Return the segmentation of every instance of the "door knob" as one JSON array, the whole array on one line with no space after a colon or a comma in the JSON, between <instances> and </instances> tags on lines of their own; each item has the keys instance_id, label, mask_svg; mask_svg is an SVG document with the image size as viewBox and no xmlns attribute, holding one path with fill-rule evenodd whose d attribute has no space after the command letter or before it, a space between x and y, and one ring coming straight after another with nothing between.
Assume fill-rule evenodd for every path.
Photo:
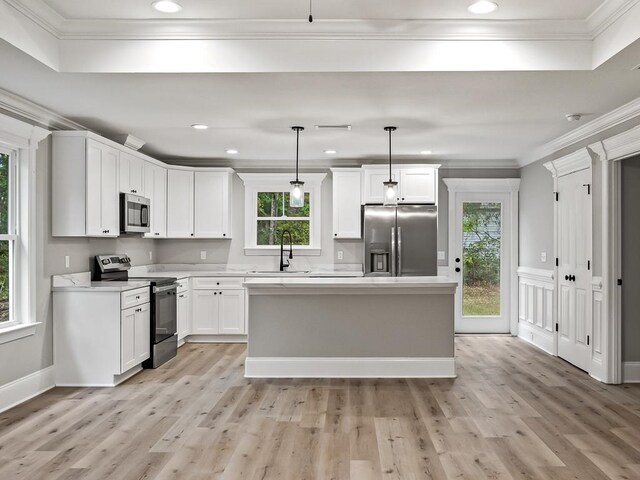
<instances>
[{"instance_id":1,"label":"door knob","mask_svg":"<svg viewBox=\"0 0 640 480\"><path fill-rule=\"evenodd\" d=\"M570 275L570 280L575 282L576 278L575 275Z\"/></svg>"},{"instance_id":2,"label":"door knob","mask_svg":"<svg viewBox=\"0 0 640 480\"><path fill-rule=\"evenodd\" d=\"M462 270L458 267L456 267L455 270L456 272L460 272Z\"/></svg>"},{"instance_id":3,"label":"door knob","mask_svg":"<svg viewBox=\"0 0 640 480\"><path fill-rule=\"evenodd\" d=\"M565 275L565 280L568 280L566 281L570 280L570 279L569 275Z\"/></svg>"},{"instance_id":4,"label":"door knob","mask_svg":"<svg viewBox=\"0 0 640 480\"><path fill-rule=\"evenodd\" d=\"M461 262L460 261L460 258L456 258L455 261L457 263Z\"/></svg>"}]
</instances>

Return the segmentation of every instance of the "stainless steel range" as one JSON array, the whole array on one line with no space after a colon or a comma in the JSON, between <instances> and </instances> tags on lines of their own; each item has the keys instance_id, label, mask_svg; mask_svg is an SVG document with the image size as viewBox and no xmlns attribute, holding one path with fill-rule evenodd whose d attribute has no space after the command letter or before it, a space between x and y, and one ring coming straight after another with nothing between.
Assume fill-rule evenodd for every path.
<instances>
[{"instance_id":1,"label":"stainless steel range","mask_svg":"<svg viewBox=\"0 0 640 480\"><path fill-rule=\"evenodd\" d=\"M150 298L151 326L150 350L151 354L150 358L141 364L145 368L156 368L175 356L177 352L177 306L176 301L177 279L173 277L130 277L131 259L125 254L113 254L109 255L96 255L92 281L122 281L133 280L150 282L151 293Z\"/></svg>"}]
</instances>

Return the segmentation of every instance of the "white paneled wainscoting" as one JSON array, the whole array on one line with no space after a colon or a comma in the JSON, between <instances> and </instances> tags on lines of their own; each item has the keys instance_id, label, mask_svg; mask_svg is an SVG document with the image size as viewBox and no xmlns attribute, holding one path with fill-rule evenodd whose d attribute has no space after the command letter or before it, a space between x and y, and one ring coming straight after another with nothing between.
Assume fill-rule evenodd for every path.
<instances>
[{"instance_id":1,"label":"white paneled wainscoting","mask_svg":"<svg viewBox=\"0 0 640 480\"><path fill-rule=\"evenodd\" d=\"M525 341L534 345L552 355L558 355L556 327L557 320L556 305L556 284L553 270L519 267L517 271L519 282L518 336ZM594 378L602 381L604 377L604 348L606 344L606 331L604 327L603 292L601 277L593 277L591 284L592 295L591 312L586 313L591 316L591 322L588 322L588 343L591 348L591 360L588 373ZM624 364L625 382L640 381L640 362L636 364Z\"/></svg>"},{"instance_id":2,"label":"white paneled wainscoting","mask_svg":"<svg viewBox=\"0 0 640 480\"><path fill-rule=\"evenodd\" d=\"M528 342L553 355L556 355L555 340L555 294L554 270L548 270L525 267L519 267L517 271L518 276L519 292L518 336Z\"/></svg>"}]
</instances>

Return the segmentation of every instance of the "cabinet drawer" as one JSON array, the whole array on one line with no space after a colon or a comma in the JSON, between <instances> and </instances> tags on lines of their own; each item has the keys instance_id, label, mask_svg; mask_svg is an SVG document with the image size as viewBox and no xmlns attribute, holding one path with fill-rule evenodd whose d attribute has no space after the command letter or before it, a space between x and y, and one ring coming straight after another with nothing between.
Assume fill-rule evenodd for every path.
<instances>
[{"instance_id":1,"label":"cabinet drawer","mask_svg":"<svg viewBox=\"0 0 640 480\"><path fill-rule=\"evenodd\" d=\"M184 292L184 291L189 289L189 278L183 278L185 279L180 279L176 281L177 285L178 283L177 292Z\"/></svg>"},{"instance_id":2,"label":"cabinet drawer","mask_svg":"<svg viewBox=\"0 0 640 480\"><path fill-rule=\"evenodd\" d=\"M203 277L199 278L193 278L193 289L207 289L230 288L241 288L244 281L244 277Z\"/></svg>"},{"instance_id":3,"label":"cabinet drawer","mask_svg":"<svg viewBox=\"0 0 640 480\"><path fill-rule=\"evenodd\" d=\"M121 295L121 309L123 310L142 304L150 302L150 287L144 287L137 289L133 290L124 292Z\"/></svg>"}]
</instances>

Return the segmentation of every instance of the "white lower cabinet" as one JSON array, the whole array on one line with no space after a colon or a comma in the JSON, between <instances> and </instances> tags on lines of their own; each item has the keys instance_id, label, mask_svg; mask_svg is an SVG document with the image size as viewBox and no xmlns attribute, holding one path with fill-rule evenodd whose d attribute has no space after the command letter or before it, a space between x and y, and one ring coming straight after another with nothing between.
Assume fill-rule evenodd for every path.
<instances>
[{"instance_id":1,"label":"white lower cabinet","mask_svg":"<svg viewBox=\"0 0 640 480\"><path fill-rule=\"evenodd\" d=\"M242 335L246 333L245 324L245 291L241 286L243 278L226 279L222 278L195 278L193 283L192 298L192 319L191 333L195 335Z\"/></svg>"},{"instance_id":2,"label":"white lower cabinet","mask_svg":"<svg viewBox=\"0 0 640 480\"><path fill-rule=\"evenodd\" d=\"M150 357L151 335L150 317L149 286L123 292L87 288L74 291L53 291L53 329L55 380L56 386L90 387L103 387L114 386L137 372L141 363Z\"/></svg>"},{"instance_id":3,"label":"white lower cabinet","mask_svg":"<svg viewBox=\"0 0 640 480\"><path fill-rule=\"evenodd\" d=\"M131 368L141 363L150 357L150 313L149 302L140 306L127 309L122 311L121 316L121 373L125 372Z\"/></svg>"},{"instance_id":4,"label":"white lower cabinet","mask_svg":"<svg viewBox=\"0 0 640 480\"><path fill-rule=\"evenodd\" d=\"M244 311L245 291L239 290L222 290L220 293L219 304L219 334L245 334L244 321Z\"/></svg>"},{"instance_id":5,"label":"white lower cabinet","mask_svg":"<svg viewBox=\"0 0 640 480\"><path fill-rule=\"evenodd\" d=\"M192 329L192 333L198 335L205 335L218 334L219 307L220 303L217 291L209 290L193 290L193 306Z\"/></svg>"},{"instance_id":6,"label":"white lower cabinet","mask_svg":"<svg viewBox=\"0 0 640 480\"><path fill-rule=\"evenodd\" d=\"M182 340L190 334L191 330L191 292L188 290L181 291L183 292L178 291L177 296L177 321L178 341Z\"/></svg>"}]
</instances>

